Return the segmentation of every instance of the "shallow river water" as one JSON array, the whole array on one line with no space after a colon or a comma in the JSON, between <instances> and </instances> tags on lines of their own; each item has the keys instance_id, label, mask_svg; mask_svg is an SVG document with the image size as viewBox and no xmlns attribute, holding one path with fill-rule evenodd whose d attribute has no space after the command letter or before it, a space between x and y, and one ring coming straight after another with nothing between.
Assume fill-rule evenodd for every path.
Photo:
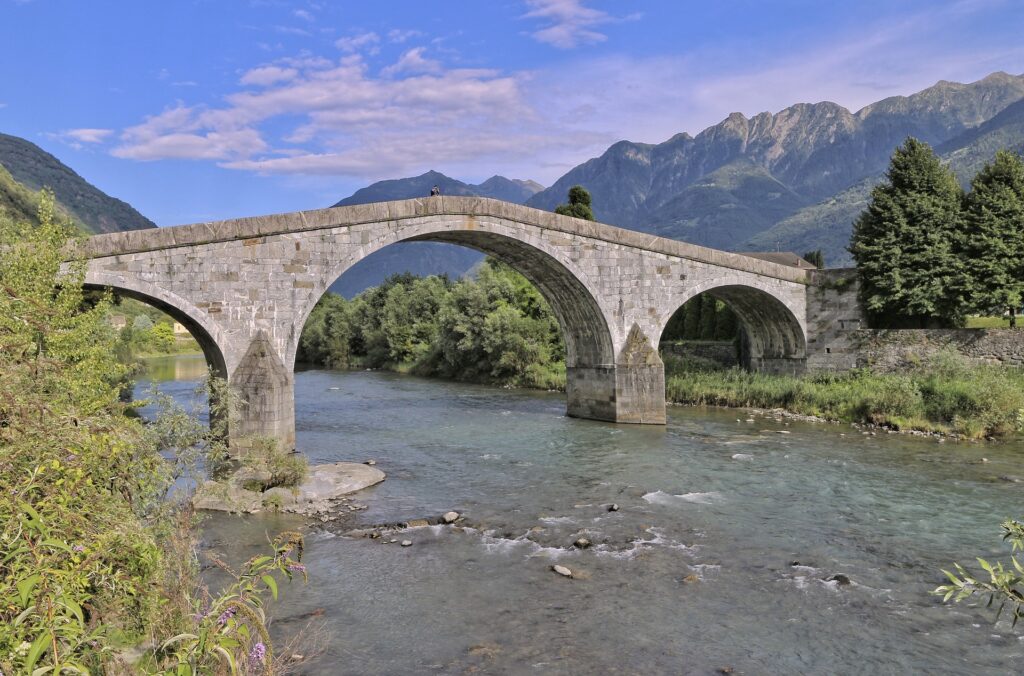
<instances>
[{"instance_id":1,"label":"shallow river water","mask_svg":"<svg viewBox=\"0 0 1024 676\"><path fill-rule=\"evenodd\" d=\"M516 674L713 674L726 667L743 674L1004 674L1024 671L1024 634L982 607L944 606L928 592L943 580L939 569L978 555L1000 557L1000 520L1024 513L1022 444L954 444L897 435L866 436L847 426L786 422L733 410L671 408L667 427L613 425L564 417L564 396L435 381L384 373L310 370L296 374L297 445L312 463L374 458L388 479L356 496L368 508L353 517L359 525L437 516L450 509L464 513L471 528L429 527L408 530L396 537L414 541L411 547L345 537L306 525L310 584L292 583L272 609L274 634L285 638L316 617L330 637L328 651L302 671L311 674L511 673ZM237 560L266 549L267 535L297 525L295 517L215 515L203 526L206 545ZM163 389L183 397L203 370L200 358L177 357L152 371ZM557 561L580 576L566 580L550 570ZM571 545L582 534L596 544L582 552ZM849 586L824 580L835 573L850 577Z\"/></svg>"}]
</instances>

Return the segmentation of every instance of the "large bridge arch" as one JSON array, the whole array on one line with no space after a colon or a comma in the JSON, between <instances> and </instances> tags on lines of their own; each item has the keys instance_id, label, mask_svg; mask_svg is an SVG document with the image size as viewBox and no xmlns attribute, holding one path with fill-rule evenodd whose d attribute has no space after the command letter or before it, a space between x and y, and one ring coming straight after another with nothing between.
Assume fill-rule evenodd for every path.
<instances>
[{"instance_id":1,"label":"large bridge arch","mask_svg":"<svg viewBox=\"0 0 1024 676\"><path fill-rule=\"evenodd\" d=\"M689 288L682 294L672 299L671 312L667 312L662 318L659 335L664 331L669 321L676 311L693 298L705 293L726 303L735 313L747 335L746 354L751 370L796 374L803 371L806 358L806 321L801 308L796 306L773 285L754 279L742 279L731 276L707 280Z\"/></svg>"},{"instance_id":2,"label":"large bridge arch","mask_svg":"<svg viewBox=\"0 0 1024 676\"><path fill-rule=\"evenodd\" d=\"M566 348L567 387L567 413L572 416L615 420L621 417L616 400L605 392L595 392L594 380L615 369L615 346L609 323L610 312L600 301L585 273L562 253L543 240L523 230L517 231L503 224L463 217L447 218L430 217L399 229L392 229L343 254L329 265L298 315L295 325L298 330L289 343L284 363L294 368L301 330L317 302L346 271L365 258L396 243L421 241L442 242L468 247L492 256L514 268L535 285L550 305L559 323Z\"/></svg>"}]
</instances>

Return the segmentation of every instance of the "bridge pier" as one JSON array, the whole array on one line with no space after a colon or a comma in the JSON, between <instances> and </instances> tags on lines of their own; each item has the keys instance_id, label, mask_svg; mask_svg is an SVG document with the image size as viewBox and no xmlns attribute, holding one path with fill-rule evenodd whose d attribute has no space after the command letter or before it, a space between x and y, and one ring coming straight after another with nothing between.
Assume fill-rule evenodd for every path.
<instances>
[{"instance_id":1,"label":"bridge pier","mask_svg":"<svg viewBox=\"0 0 1024 676\"><path fill-rule=\"evenodd\" d=\"M572 417L622 423L662 424L666 422L664 370L662 364L652 366L627 366L567 367L566 380L567 414Z\"/></svg>"},{"instance_id":2,"label":"bridge pier","mask_svg":"<svg viewBox=\"0 0 1024 676\"><path fill-rule=\"evenodd\" d=\"M229 424L229 443L235 453L244 452L255 437L267 437L277 439L284 450L293 450L295 446L294 376L291 370L285 367L266 333L261 331L250 343L244 355L229 375L228 382L233 394L238 398L237 405L233 407Z\"/></svg>"}]
</instances>

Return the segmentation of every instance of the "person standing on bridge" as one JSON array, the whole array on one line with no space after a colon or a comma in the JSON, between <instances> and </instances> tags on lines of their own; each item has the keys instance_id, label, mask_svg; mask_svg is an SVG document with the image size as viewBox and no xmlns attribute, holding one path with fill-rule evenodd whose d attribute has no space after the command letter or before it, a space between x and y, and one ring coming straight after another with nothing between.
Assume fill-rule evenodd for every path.
<instances>
[{"instance_id":1,"label":"person standing on bridge","mask_svg":"<svg viewBox=\"0 0 1024 676\"><path fill-rule=\"evenodd\" d=\"M430 194L430 196L438 196L441 194L438 186L434 185L431 189Z\"/></svg>"}]
</instances>

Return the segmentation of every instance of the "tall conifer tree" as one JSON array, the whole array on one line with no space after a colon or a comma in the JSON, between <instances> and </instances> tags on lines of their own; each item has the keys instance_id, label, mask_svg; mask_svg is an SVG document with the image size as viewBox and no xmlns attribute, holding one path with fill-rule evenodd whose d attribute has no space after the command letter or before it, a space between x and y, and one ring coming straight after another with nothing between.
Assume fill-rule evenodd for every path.
<instances>
[{"instance_id":1,"label":"tall conifer tree","mask_svg":"<svg viewBox=\"0 0 1024 676\"><path fill-rule=\"evenodd\" d=\"M964 287L960 279L964 271L956 256L962 191L954 175L942 165L929 145L909 137L893 154L886 176L887 180L873 189L869 206L855 222L850 248L859 270L861 301L878 323L917 326L955 325L962 321L965 305L957 290Z\"/></svg>"},{"instance_id":2,"label":"tall conifer tree","mask_svg":"<svg viewBox=\"0 0 1024 676\"><path fill-rule=\"evenodd\" d=\"M1024 299L1024 162L1019 155L1003 150L997 153L993 161L985 166L972 181L972 189L965 199L962 217L962 240L961 255L966 268L964 296L968 298L971 310L983 314L1000 314L1009 308L1013 317Z\"/></svg>"}]
</instances>

